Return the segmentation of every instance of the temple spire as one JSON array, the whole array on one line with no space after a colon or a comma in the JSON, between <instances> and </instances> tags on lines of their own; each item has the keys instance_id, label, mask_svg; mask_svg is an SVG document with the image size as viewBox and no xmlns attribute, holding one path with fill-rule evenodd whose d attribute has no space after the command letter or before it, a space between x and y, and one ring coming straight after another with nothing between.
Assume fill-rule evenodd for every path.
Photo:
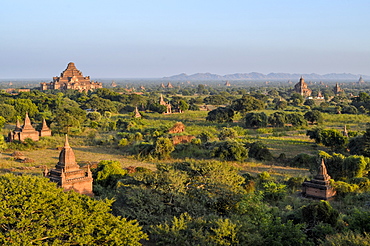
<instances>
[{"instance_id":1,"label":"temple spire","mask_svg":"<svg viewBox=\"0 0 370 246\"><path fill-rule=\"evenodd\" d=\"M321 164L319 168L318 174L315 177L315 179L326 181L328 181L331 177L328 175L326 166L325 165L323 157L321 160Z\"/></svg>"},{"instance_id":2,"label":"temple spire","mask_svg":"<svg viewBox=\"0 0 370 246\"><path fill-rule=\"evenodd\" d=\"M68 137L66 134L64 146L60 153L59 157L59 161L57 165L56 164L56 169L63 169L66 171L78 170L79 168L78 164L76 162L74 153L72 149L69 144Z\"/></svg>"},{"instance_id":3,"label":"temple spire","mask_svg":"<svg viewBox=\"0 0 370 246\"><path fill-rule=\"evenodd\" d=\"M65 136L65 139L64 148L71 148L69 144L68 137L67 133Z\"/></svg>"},{"instance_id":4,"label":"temple spire","mask_svg":"<svg viewBox=\"0 0 370 246\"><path fill-rule=\"evenodd\" d=\"M17 118L16 124L15 131L20 130L21 130L21 127L19 119Z\"/></svg>"}]
</instances>

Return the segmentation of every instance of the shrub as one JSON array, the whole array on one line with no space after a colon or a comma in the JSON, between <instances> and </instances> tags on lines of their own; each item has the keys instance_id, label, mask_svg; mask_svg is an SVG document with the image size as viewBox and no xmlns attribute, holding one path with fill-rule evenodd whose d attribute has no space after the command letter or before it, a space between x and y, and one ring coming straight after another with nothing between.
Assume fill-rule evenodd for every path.
<instances>
[{"instance_id":1,"label":"shrub","mask_svg":"<svg viewBox=\"0 0 370 246\"><path fill-rule=\"evenodd\" d=\"M237 142L233 140L226 140L228 141L224 141L216 143L211 152L211 156L217 157L223 160L231 160L242 161L248 157L248 150L244 147L242 143Z\"/></svg>"}]
</instances>

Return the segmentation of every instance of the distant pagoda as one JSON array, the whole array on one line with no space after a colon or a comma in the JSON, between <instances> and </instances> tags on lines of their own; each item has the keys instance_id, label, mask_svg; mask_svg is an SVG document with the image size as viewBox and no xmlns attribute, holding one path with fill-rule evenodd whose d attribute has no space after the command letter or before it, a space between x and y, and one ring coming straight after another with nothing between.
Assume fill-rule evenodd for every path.
<instances>
[{"instance_id":1,"label":"distant pagoda","mask_svg":"<svg viewBox=\"0 0 370 246\"><path fill-rule=\"evenodd\" d=\"M362 77L361 75L358 81L358 84L364 84L365 82Z\"/></svg>"},{"instance_id":2,"label":"distant pagoda","mask_svg":"<svg viewBox=\"0 0 370 246\"><path fill-rule=\"evenodd\" d=\"M294 90L297 93L305 97L307 97L311 96L312 90L308 88L308 86L305 82L303 76L301 76L300 81L295 85Z\"/></svg>"}]
</instances>

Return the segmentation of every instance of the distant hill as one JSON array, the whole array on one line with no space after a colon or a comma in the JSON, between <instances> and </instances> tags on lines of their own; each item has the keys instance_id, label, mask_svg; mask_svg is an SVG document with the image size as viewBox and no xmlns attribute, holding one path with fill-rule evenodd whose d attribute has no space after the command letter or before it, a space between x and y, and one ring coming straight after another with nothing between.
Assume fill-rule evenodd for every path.
<instances>
[{"instance_id":1,"label":"distant hill","mask_svg":"<svg viewBox=\"0 0 370 246\"><path fill-rule=\"evenodd\" d=\"M188 81L197 80L288 80L297 81L302 76L307 80L344 80L356 82L359 80L360 75L351 74L349 73L334 73L326 74L322 75L314 73L308 74L301 74L293 73L295 74L287 73L270 73L266 75L261 73L252 72L250 73L239 73L223 75L212 74L210 73L198 73L190 75L183 73L178 75L174 75L169 77L165 77L162 79L171 80L190 80ZM362 76L365 81L370 79L370 76L362 75Z\"/></svg>"}]
</instances>

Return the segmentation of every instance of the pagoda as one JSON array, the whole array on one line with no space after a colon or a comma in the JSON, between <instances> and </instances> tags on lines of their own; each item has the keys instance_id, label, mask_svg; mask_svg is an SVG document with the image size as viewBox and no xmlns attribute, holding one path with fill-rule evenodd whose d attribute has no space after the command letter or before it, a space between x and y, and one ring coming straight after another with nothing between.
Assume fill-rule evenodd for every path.
<instances>
[{"instance_id":1,"label":"pagoda","mask_svg":"<svg viewBox=\"0 0 370 246\"><path fill-rule=\"evenodd\" d=\"M8 138L8 139L10 142L15 141L21 141L21 142L25 141L25 139L29 138L33 140L34 141L38 141L39 139L39 132L35 130L36 129L32 126L31 121L28 115L28 113L26 113L26 114L23 127L22 125L21 127L18 118L17 121L15 129L11 132L9 133Z\"/></svg>"},{"instance_id":2,"label":"pagoda","mask_svg":"<svg viewBox=\"0 0 370 246\"><path fill-rule=\"evenodd\" d=\"M324 159L322 159L321 164L319 168L318 174L310 181L306 181L302 184L303 188L302 192L303 196L319 199L327 200L334 196L335 196L336 192L330 184L330 181L328 181L332 178L327 174L327 170L324 161Z\"/></svg>"},{"instance_id":3,"label":"pagoda","mask_svg":"<svg viewBox=\"0 0 370 246\"><path fill-rule=\"evenodd\" d=\"M69 144L67 135L66 134L65 142L64 146L60 153L59 157L59 161L55 167L55 169L51 169L50 171L46 168L44 171L44 177L49 178L53 182L57 183L57 185L61 187L66 191L73 190L79 193L84 194L89 196L93 196L92 185L93 179L89 164L86 171L80 168L80 167L76 162L74 153L72 149Z\"/></svg>"},{"instance_id":4,"label":"pagoda","mask_svg":"<svg viewBox=\"0 0 370 246\"><path fill-rule=\"evenodd\" d=\"M335 86L333 89L334 94L337 95L341 92L343 91L343 88L342 90L338 84L337 82Z\"/></svg>"},{"instance_id":5,"label":"pagoda","mask_svg":"<svg viewBox=\"0 0 370 246\"><path fill-rule=\"evenodd\" d=\"M161 93L159 104L165 106L166 106L166 113L164 114L171 114L172 112L172 108L170 103L166 103L164 100L163 96Z\"/></svg>"},{"instance_id":6,"label":"pagoda","mask_svg":"<svg viewBox=\"0 0 370 246\"><path fill-rule=\"evenodd\" d=\"M139 111L137 107L135 107L134 116L134 118L141 118L142 116Z\"/></svg>"},{"instance_id":7,"label":"pagoda","mask_svg":"<svg viewBox=\"0 0 370 246\"><path fill-rule=\"evenodd\" d=\"M47 120L43 119L42 128L40 131L40 137L41 137L51 136L52 134L50 133L52 133L50 128L47 126L46 121Z\"/></svg>"},{"instance_id":8,"label":"pagoda","mask_svg":"<svg viewBox=\"0 0 370 246\"><path fill-rule=\"evenodd\" d=\"M65 90L69 89L76 90L83 92L83 91L87 92L95 89L102 88L102 83L90 81L90 76L83 76L82 71L78 70L73 62L70 62L65 70L61 73L60 77L53 77L53 81L48 83L44 82L40 83L40 91L51 90Z\"/></svg>"},{"instance_id":9,"label":"pagoda","mask_svg":"<svg viewBox=\"0 0 370 246\"><path fill-rule=\"evenodd\" d=\"M305 97L307 97L311 96L312 90L308 88L307 83L305 83L303 76L301 76L300 81L295 85L294 90L297 93Z\"/></svg>"}]
</instances>

